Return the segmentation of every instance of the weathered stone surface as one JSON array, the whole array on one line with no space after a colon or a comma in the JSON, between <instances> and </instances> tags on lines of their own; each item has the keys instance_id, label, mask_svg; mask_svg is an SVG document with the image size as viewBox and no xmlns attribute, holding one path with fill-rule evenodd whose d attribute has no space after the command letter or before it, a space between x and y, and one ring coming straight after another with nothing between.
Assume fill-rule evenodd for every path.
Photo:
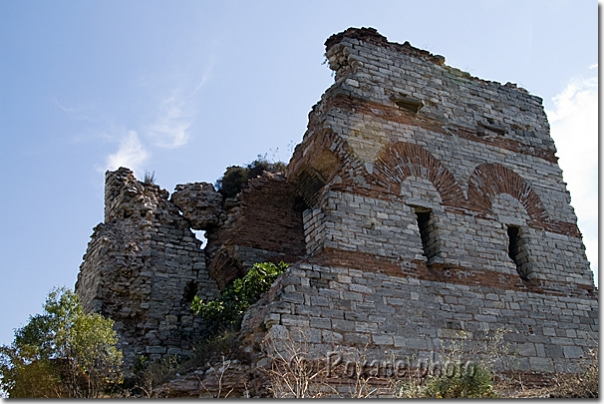
<instances>
[{"instance_id":1,"label":"weathered stone surface","mask_svg":"<svg viewBox=\"0 0 604 404\"><path fill-rule=\"evenodd\" d=\"M225 201L224 212L221 216L218 226L206 232L208 243L206 250L209 274L216 280L219 287L223 288L236 278L242 276L255 262L294 262L305 255L304 229L302 219L302 213L306 207L283 175L264 172L264 174L248 181L247 186L235 198Z\"/></svg>"},{"instance_id":2,"label":"weathered stone surface","mask_svg":"<svg viewBox=\"0 0 604 404\"><path fill-rule=\"evenodd\" d=\"M153 359L178 352L185 354L190 353L191 343L205 333L205 326L202 320L193 316L188 306L196 294L206 300L218 296L218 289L214 280L210 278L205 266L205 256L187 221L179 213L175 205L168 201L168 192L153 184L148 184L138 181L130 170L121 168L106 174L105 220L95 228L81 267L76 286L76 290L85 309L98 312L113 319L120 339L118 346L123 350L125 367L129 367L140 357L144 355Z\"/></svg>"},{"instance_id":3,"label":"weathered stone surface","mask_svg":"<svg viewBox=\"0 0 604 404\"><path fill-rule=\"evenodd\" d=\"M201 335L204 325L187 311L187 300L195 294L210 299L255 262L284 260L293 263L260 301L249 309L242 324L241 347L254 361L267 364L262 342L265 335L288 335L301 328L308 336L310 355L321 356L335 345L368 349L368 359L382 360L385 352L400 357L429 358L439 349L462 340L478 352L475 358L488 354L484 348L495 331L506 328L510 355L497 366L536 374L574 368L598 336L598 296L568 192L559 167L541 99L512 84L489 83L445 64L443 57L403 44L391 43L373 29L350 29L328 38L325 51L336 80L310 112L308 128L283 174L266 173L253 180L235 197L220 202L211 185L202 183L179 185L170 203L167 192L152 184L139 183L126 168L106 173L105 222L96 227L78 277L77 290L87 310L100 311L114 319L130 364L140 352L158 356L189 350L189 340L181 335ZM187 374L173 384L167 391L199 391L199 378ZM189 227L204 229L209 242L202 252Z\"/></svg>"},{"instance_id":4,"label":"weathered stone surface","mask_svg":"<svg viewBox=\"0 0 604 404\"><path fill-rule=\"evenodd\" d=\"M176 186L175 190L170 199L182 212L184 217L191 223L191 228L198 230L207 230L217 225L220 217L223 211L222 207L223 199L222 195L214 189L213 185L208 183L201 182L199 183L186 184L184 185L180 184Z\"/></svg>"},{"instance_id":5,"label":"weathered stone surface","mask_svg":"<svg viewBox=\"0 0 604 404\"><path fill-rule=\"evenodd\" d=\"M250 375L251 371L249 365L245 365L235 360L225 360L205 370L196 370L186 375L178 376L173 380L160 386L153 390L153 398L181 398L185 397L198 398L233 398L250 397L249 386L250 388Z\"/></svg>"},{"instance_id":6,"label":"weathered stone surface","mask_svg":"<svg viewBox=\"0 0 604 404\"><path fill-rule=\"evenodd\" d=\"M443 59L408 45L391 43L373 29L351 29L327 39L325 51L336 80L310 112L308 129L287 167L287 177L309 206L303 216L307 253L311 256L293 266L280 281L288 290L274 296L263 316L272 324L291 329L302 326L308 332L321 331L322 341L316 344L316 351L335 340L328 331L342 335L344 345L361 347L368 343L397 354L421 356L465 334L472 344L486 344L494 331L500 328L511 330L505 338L525 371L552 372L554 359L572 366L584 350L597 339L597 294L568 193L555 157L555 149L540 99L513 85L484 81L445 65ZM271 310L281 302L290 302L291 312ZM343 310L344 321L337 318L335 310ZM575 308L582 307L585 312L575 314ZM566 332L578 328L582 333Z\"/></svg>"}]
</instances>

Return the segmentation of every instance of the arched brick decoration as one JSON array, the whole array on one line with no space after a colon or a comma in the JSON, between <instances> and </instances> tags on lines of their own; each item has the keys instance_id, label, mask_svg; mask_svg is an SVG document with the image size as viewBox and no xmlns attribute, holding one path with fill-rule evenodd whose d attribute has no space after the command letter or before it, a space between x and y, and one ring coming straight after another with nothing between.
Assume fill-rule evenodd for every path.
<instances>
[{"instance_id":1,"label":"arched brick decoration","mask_svg":"<svg viewBox=\"0 0 604 404\"><path fill-rule=\"evenodd\" d=\"M492 197L499 194L506 193L517 199L525 208L531 220L544 226L548 220L547 214L540 199L532 189L529 183L516 173L510 169L498 164L493 164L487 163L479 166L475 169L469 180L468 193L468 201L471 208L478 211L490 212L492 207L491 202Z\"/></svg>"},{"instance_id":2,"label":"arched brick decoration","mask_svg":"<svg viewBox=\"0 0 604 404\"><path fill-rule=\"evenodd\" d=\"M350 148L347 142L336 133L330 130L323 129L313 135L311 141L306 146L304 142L296 147L294 154L286 170L286 176L309 207L315 206L325 185L329 183L337 174L340 178L340 185L345 185L353 183L353 177L365 174L363 163L355 159L350 158ZM338 185L332 185L330 189L339 189ZM312 153L303 153L304 150L312 150Z\"/></svg>"},{"instance_id":3,"label":"arched brick decoration","mask_svg":"<svg viewBox=\"0 0 604 404\"><path fill-rule=\"evenodd\" d=\"M416 176L429 180L440 193L443 205L461 207L465 206L465 198L462 190L454 177L445 166L440 163L434 156L420 146L403 142L398 142L391 146L377 161L375 165L376 174L374 177L378 184L386 188L391 192L400 194L400 184L409 176Z\"/></svg>"}]
</instances>

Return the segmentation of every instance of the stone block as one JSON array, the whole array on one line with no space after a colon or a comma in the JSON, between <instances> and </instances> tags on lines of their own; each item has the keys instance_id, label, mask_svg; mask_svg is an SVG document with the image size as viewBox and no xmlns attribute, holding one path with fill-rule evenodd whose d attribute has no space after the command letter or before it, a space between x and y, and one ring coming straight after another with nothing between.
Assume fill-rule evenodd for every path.
<instances>
[{"instance_id":1,"label":"stone block","mask_svg":"<svg viewBox=\"0 0 604 404\"><path fill-rule=\"evenodd\" d=\"M392 335L374 334L372 336L373 343L377 345L392 345L394 344L394 340Z\"/></svg>"},{"instance_id":2,"label":"stone block","mask_svg":"<svg viewBox=\"0 0 604 404\"><path fill-rule=\"evenodd\" d=\"M162 354L166 353L167 350L166 347L162 346L148 346L146 347L145 348L145 352L149 354Z\"/></svg>"},{"instance_id":3,"label":"stone block","mask_svg":"<svg viewBox=\"0 0 604 404\"><path fill-rule=\"evenodd\" d=\"M326 329L331 329L331 320L327 318L314 317L310 317L310 326L315 328Z\"/></svg>"},{"instance_id":4,"label":"stone block","mask_svg":"<svg viewBox=\"0 0 604 404\"><path fill-rule=\"evenodd\" d=\"M553 361L549 358L545 358L531 357L529 359L529 364L531 371L543 373L550 373L554 371Z\"/></svg>"},{"instance_id":5,"label":"stone block","mask_svg":"<svg viewBox=\"0 0 604 404\"><path fill-rule=\"evenodd\" d=\"M322 334L323 342L326 343L333 343L338 344L342 343L343 339L343 335L339 333L334 331L326 330L322 330Z\"/></svg>"},{"instance_id":6,"label":"stone block","mask_svg":"<svg viewBox=\"0 0 604 404\"><path fill-rule=\"evenodd\" d=\"M282 315L281 316L281 321L282 325L288 326L299 327L308 327L309 325L309 319L306 317L295 315L284 314Z\"/></svg>"},{"instance_id":7,"label":"stone block","mask_svg":"<svg viewBox=\"0 0 604 404\"><path fill-rule=\"evenodd\" d=\"M355 324L355 331L363 333L374 333L378 331L378 328L377 323L372 322L356 321Z\"/></svg>"},{"instance_id":8,"label":"stone block","mask_svg":"<svg viewBox=\"0 0 604 404\"><path fill-rule=\"evenodd\" d=\"M574 359L584 357L584 352L582 348L578 346L563 346L564 356L565 358Z\"/></svg>"},{"instance_id":9,"label":"stone block","mask_svg":"<svg viewBox=\"0 0 604 404\"><path fill-rule=\"evenodd\" d=\"M347 344L351 344L352 346L359 345L363 346L366 345L371 342L370 339L370 335L366 334L362 334L354 332L355 333L344 333L343 336L343 342Z\"/></svg>"}]
</instances>

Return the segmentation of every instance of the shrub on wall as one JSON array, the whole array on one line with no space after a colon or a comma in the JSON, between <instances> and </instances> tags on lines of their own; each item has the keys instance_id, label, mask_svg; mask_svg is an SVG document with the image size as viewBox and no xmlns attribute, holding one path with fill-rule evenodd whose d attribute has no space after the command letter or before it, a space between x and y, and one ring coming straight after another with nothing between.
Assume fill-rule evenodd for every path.
<instances>
[{"instance_id":1,"label":"shrub on wall","mask_svg":"<svg viewBox=\"0 0 604 404\"><path fill-rule=\"evenodd\" d=\"M247 308L259 300L262 294L269 290L275 279L288 268L289 264L282 262L277 264L267 262L254 264L244 277L237 279L223 291L220 297L212 301L204 302L197 296L195 296L190 306L196 315L199 315L207 321L217 330L223 328L234 327L238 327Z\"/></svg>"},{"instance_id":2,"label":"shrub on wall","mask_svg":"<svg viewBox=\"0 0 604 404\"><path fill-rule=\"evenodd\" d=\"M282 162L270 162L266 160L266 156L261 156L259 155L257 159L248 164L244 167L240 166L228 166L222 178L216 181L215 188L227 198L236 196L246 185L248 180L263 174L265 171L273 173L277 172L281 172L285 170L286 164Z\"/></svg>"}]
</instances>

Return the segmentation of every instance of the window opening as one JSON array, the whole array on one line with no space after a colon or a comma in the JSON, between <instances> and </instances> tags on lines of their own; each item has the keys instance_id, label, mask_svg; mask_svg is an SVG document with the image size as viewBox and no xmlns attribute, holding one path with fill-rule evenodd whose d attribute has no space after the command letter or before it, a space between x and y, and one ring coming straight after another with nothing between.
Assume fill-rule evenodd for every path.
<instances>
[{"instance_id":1,"label":"window opening","mask_svg":"<svg viewBox=\"0 0 604 404\"><path fill-rule=\"evenodd\" d=\"M427 259L429 264L437 254L436 231L434 224L433 215L432 210L425 208L416 207L415 211L417 218L418 226L421 238L423 254Z\"/></svg>"},{"instance_id":2,"label":"window opening","mask_svg":"<svg viewBox=\"0 0 604 404\"><path fill-rule=\"evenodd\" d=\"M522 237L522 233L520 228L515 226L511 226L507 225L507 232L509 241L508 250L508 254L515 264L517 272L522 279L527 280L530 272L528 256L528 252L526 244L526 240Z\"/></svg>"}]
</instances>

